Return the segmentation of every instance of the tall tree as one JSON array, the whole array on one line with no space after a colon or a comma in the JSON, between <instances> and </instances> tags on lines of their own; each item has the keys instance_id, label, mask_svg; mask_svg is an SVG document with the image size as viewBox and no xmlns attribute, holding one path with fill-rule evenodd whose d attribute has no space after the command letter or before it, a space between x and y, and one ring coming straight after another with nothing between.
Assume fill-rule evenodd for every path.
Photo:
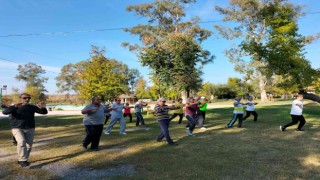
<instances>
[{"instance_id":1,"label":"tall tree","mask_svg":"<svg viewBox=\"0 0 320 180\"><path fill-rule=\"evenodd\" d=\"M297 33L297 18L300 14L301 7L292 5L285 0L231 0L227 8L216 6L215 9L225 16L224 21L235 21L239 25L232 28L219 26L215 26L225 38L230 39L237 38L241 38L242 42L236 46L225 52L231 62L235 64L235 70L250 76L258 76L259 82L261 100L267 101L266 86L268 79L275 74L280 75L287 76L289 71L292 78L304 69L311 70L310 64L304 58L302 52L303 43L302 36ZM310 77L310 73L300 73L300 77L305 79L306 75ZM289 50L292 55L288 56L284 51ZM288 70L289 66L291 70L286 72L282 70ZM299 83L302 81L294 81L293 82ZM251 58L242 58L248 56Z\"/></svg>"},{"instance_id":2,"label":"tall tree","mask_svg":"<svg viewBox=\"0 0 320 180\"><path fill-rule=\"evenodd\" d=\"M83 99L88 99L94 95L103 96L105 100L111 98L122 93L130 93L130 86L132 86L140 75L139 71L136 69L131 69L125 64L114 59L109 59L104 56L105 50L95 46L92 46L91 54L91 58L86 61L81 61L75 64L68 64L64 66L61 70L60 74L56 78L57 82L58 92L68 92L66 93L74 92L79 94Z\"/></svg>"},{"instance_id":3,"label":"tall tree","mask_svg":"<svg viewBox=\"0 0 320 180\"><path fill-rule=\"evenodd\" d=\"M201 86L201 70L204 65L212 61L214 57L207 51L202 49L200 45L202 41L206 39L211 35L210 31L200 28L198 24L199 18L196 17L188 21L181 20L186 16L185 11L185 4L196 2L193 0L157 0L152 3L126 7L128 11L133 12L148 19L148 24L144 25L138 25L132 28L126 30L126 31L139 36L142 42L142 45L123 43L124 46L129 46L130 50L137 50L139 60L144 66L148 66L152 69L152 73L156 81L155 84L159 82L171 85L178 90L183 92L183 97L189 96L190 90L198 90Z\"/></svg>"},{"instance_id":4,"label":"tall tree","mask_svg":"<svg viewBox=\"0 0 320 180\"><path fill-rule=\"evenodd\" d=\"M146 90L147 86L147 84L145 80L141 77L139 77L135 85L135 93L136 95L139 99L146 98L147 94Z\"/></svg>"},{"instance_id":5,"label":"tall tree","mask_svg":"<svg viewBox=\"0 0 320 180\"><path fill-rule=\"evenodd\" d=\"M66 65L62 67L61 71L57 77L55 78L57 83L56 84L58 88L58 92L62 93L66 91L68 95L71 92L77 92L78 74L77 75L78 71L77 65L69 63L69 64Z\"/></svg>"},{"instance_id":6,"label":"tall tree","mask_svg":"<svg viewBox=\"0 0 320 180\"><path fill-rule=\"evenodd\" d=\"M46 73L44 69L41 68L43 67L36 65L38 64L32 63L30 61L30 63L22 65L19 65L17 70L19 74L14 77L19 81L23 81L26 83L26 87L34 87L39 88L42 92L45 91L44 83L46 83L48 79L47 77L42 77L42 75Z\"/></svg>"},{"instance_id":7,"label":"tall tree","mask_svg":"<svg viewBox=\"0 0 320 180\"><path fill-rule=\"evenodd\" d=\"M44 83L46 83L48 79L47 77L43 77L42 75L46 73L44 69L40 66L34 63L30 63L23 65L19 65L17 71L18 69L19 74L14 77L19 81L23 81L27 84L24 91L31 94L33 98L32 102L45 101L47 96L43 93L48 91L45 88Z\"/></svg>"},{"instance_id":8,"label":"tall tree","mask_svg":"<svg viewBox=\"0 0 320 180\"><path fill-rule=\"evenodd\" d=\"M128 90L128 86L125 73L123 71L124 67L123 64L113 59L109 59L104 56L105 49L100 50L98 47L93 46L91 54L91 59L82 64L84 66L78 69L79 77L79 82L77 85L77 89L81 98L85 99L89 99L94 96L99 96L105 99L108 99L125 92Z\"/></svg>"}]
</instances>

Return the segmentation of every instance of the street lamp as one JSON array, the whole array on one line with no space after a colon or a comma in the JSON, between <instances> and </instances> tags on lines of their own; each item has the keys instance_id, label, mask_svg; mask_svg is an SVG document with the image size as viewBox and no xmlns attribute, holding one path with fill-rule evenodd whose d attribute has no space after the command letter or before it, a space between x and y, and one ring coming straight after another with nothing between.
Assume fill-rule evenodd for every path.
<instances>
[{"instance_id":1,"label":"street lamp","mask_svg":"<svg viewBox=\"0 0 320 180\"><path fill-rule=\"evenodd\" d=\"M1 87L0 90L0 101L1 103L0 110L2 110L2 93L3 89L5 92L7 88L7 85L3 85L2 89Z\"/></svg>"}]
</instances>

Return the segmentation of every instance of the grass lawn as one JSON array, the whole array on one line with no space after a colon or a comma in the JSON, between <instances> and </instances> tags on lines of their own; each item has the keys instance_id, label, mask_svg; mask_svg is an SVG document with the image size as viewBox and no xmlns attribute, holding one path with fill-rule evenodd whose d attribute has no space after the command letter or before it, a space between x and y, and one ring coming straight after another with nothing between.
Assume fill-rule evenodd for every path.
<instances>
[{"instance_id":1,"label":"grass lawn","mask_svg":"<svg viewBox=\"0 0 320 180\"><path fill-rule=\"evenodd\" d=\"M304 128L304 132L295 131L296 126L289 127L285 132L280 132L279 125L283 125L291 121L289 113L291 105L265 105L255 106L259 115L258 122L253 122L252 116L243 123L243 128L237 128L237 121L233 128L228 129L224 128L232 116L232 108L209 109L207 113L206 130L195 129L196 138L187 136L185 127L186 121L185 117L182 125L177 125L178 117L170 123L170 135L179 146L169 146L164 142L156 142L156 138L160 130L154 116L145 117L148 128L136 128L134 123L127 123L127 129L128 135L119 135L119 125L115 126L110 135L102 135L100 144L101 150L96 152L83 150L80 145L85 133L82 121L82 116L45 116L37 117L36 132L33 149L30 158L31 166L23 169L16 162L16 147L12 145L9 119L0 120L0 179L7 179L211 179L320 179L320 107L316 104L305 105L304 114L307 122Z\"/></svg>"}]
</instances>

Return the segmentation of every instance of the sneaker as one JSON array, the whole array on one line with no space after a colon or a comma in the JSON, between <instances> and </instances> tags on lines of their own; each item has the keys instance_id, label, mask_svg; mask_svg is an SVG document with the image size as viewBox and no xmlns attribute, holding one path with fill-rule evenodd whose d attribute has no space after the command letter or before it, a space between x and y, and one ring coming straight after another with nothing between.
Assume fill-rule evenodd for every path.
<instances>
[{"instance_id":1,"label":"sneaker","mask_svg":"<svg viewBox=\"0 0 320 180\"><path fill-rule=\"evenodd\" d=\"M186 133L190 136L196 136L190 131L189 131Z\"/></svg>"},{"instance_id":2,"label":"sneaker","mask_svg":"<svg viewBox=\"0 0 320 180\"><path fill-rule=\"evenodd\" d=\"M20 164L21 167L26 167L30 165L30 163L26 161L19 161L18 164Z\"/></svg>"},{"instance_id":3,"label":"sneaker","mask_svg":"<svg viewBox=\"0 0 320 180\"><path fill-rule=\"evenodd\" d=\"M174 146L178 146L178 144L176 143L170 143L167 145Z\"/></svg>"},{"instance_id":4,"label":"sneaker","mask_svg":"<svg viewBox=\"0 0 320 180\"><path fill-rule=\"evenodd\" d=\"M83 144L81 145L84 150L88 149L87 148L87 146L86 146Z\"/></svg>"},{"instance_id":5,"label":"sneaker","mask_svg":"<svg viewBox=\"0 0 320 180\"><path fill-rule=\"evenodd\" d=\"M296 131L304 131L304 129L298 129L297 127Z\"/></svg>"},{"instance_id":6,"label":"sneaker","mask_svg":"<svg viewBox=\"0 0 320 180\"><path fill-rule=\"evenodd\" d=\"M284 130L283 126L281 126L279 127L281 132L283 132L285 129Z\"/></svg>"},{"instance_id":7,"label":"sneaker","mask_svg":"<svg viewBox=\"0 0 320 180\"><path fill-rule=\"evenodd\" d=\"M104 133L105 135L109 135L110 133L105 131Z\"/></svg>"},{"instance_id":8,"label":"sneaker","mask_svg":"<svg viewBox=\"0 0 320 180\"><path fill-rule=\"evenodd\" d=\"M119 134L123 135L127 135L127 133L125 132Z\"/></svg>"},{"instance_id":9,"label":"sneaker","mask_svg":"<svg viewBox=\"0 0 320 180\"><path fill-rule=\"evenodd\" d=\"M91 151L99 151L99 148L91 148Z\"/></svg>"},{"instance_id":10,"label":"sneaker","mask_svg":"<svg viewBox=\"0 0 320 180\"><path fill-rule=\"evenodd\" d=\"M199 128L202 130L206 130L208 128L204 127Z\"/></svg>"}]
</instances>

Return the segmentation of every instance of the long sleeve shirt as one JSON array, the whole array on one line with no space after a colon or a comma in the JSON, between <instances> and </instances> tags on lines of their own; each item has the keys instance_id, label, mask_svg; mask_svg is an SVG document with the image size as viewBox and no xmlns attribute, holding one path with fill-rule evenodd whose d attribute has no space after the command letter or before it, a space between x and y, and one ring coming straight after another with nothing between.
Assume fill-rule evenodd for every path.
<instances>
[{"instance_id":1,"label":"long sleeve shirt","mask_svg":"<svg viewBox=\"0 0 320 180\"><path fill-rule=\"evenodd\" d=\"M157 118L157 120L169 119L169 116L168 111L172 109L176 109L179 107L170 107L166 105L161 106L158 104L157 104L154 109L156 118Z\"/></svg>"},{"instance_id":2,"label":"long sleeve shirt","mask_svg":"<svg viewBox=\"0 0 320 180\"><path fill-rule=\"evenodd\" d=\"M7 108L4 109L2 113L6 115L11 115L11 128L28 129L35 128L35 117L34 119L35 113L43 114L47 114L48 112L46 108L40 108L37 106L29 104L19 107L11 106Z\"/></svg>"}]
</instances>

